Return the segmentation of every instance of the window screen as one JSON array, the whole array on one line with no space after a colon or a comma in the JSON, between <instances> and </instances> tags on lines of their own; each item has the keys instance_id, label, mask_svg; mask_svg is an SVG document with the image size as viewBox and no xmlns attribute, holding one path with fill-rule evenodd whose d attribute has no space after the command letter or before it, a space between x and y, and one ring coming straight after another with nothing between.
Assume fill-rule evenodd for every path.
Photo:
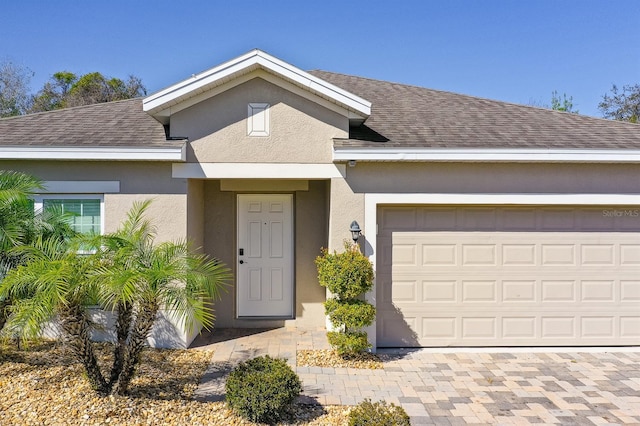
<instances>
[{"instance_id":1,"label":"window screen","mask_svg":"<svg viewBox=\"0 0 640 426\"><path fill-rule=\"evenodd\" d=\"M101 230L100 203L100 199L43 199L43 205L44 209L55 209L64 213L72 214L71 223L73 229L77 232L85 234L100 234Z\"/></svg>"}]
</instances>

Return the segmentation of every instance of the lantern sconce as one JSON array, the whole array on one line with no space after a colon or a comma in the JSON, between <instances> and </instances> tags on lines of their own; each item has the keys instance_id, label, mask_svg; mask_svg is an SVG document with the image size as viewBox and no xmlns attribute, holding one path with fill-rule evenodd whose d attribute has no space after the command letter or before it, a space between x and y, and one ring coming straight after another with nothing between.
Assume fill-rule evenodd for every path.
<instances>
[{"instance_id":1,"label":"lantern sconce","mask_svg":"<svg viewBox=\"0 0 640 426\"><path fill-rule=\"evenodd\" d=\"M357 242L361 234L361 229L357 221L354 220L351 224L349 229L351 233L354 243L358 243Z\"/></svg>"}]
</instances>

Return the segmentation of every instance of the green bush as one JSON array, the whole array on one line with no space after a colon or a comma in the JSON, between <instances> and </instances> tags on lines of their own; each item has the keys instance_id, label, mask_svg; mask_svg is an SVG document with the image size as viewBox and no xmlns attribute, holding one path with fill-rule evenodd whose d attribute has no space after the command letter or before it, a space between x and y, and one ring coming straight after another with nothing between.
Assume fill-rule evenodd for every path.
<instances>
[{"instance_id":1,"label":"green bush","mask_svg":"<svg viewBox=\"0 0 640 426\"><path fill-rule=\"evenodd\" d=\"M327 332L328 341L340 355L354 355L371 347L367 339L367 335L358 329L371 325L375 318L376 307L361 299L362 294L372 289L373 283L373 268L371 262L360 251L357 245L345 241L345 252L330 254L325 248L316 260L319 281L321 285L329 289L333 296L324 303L325 311L334 327L337 327L341 331Z\"/></svg>"},{"instance_id":2,"label":"green bush","mask_svg":"<svg viewBox=\"0 0 640 426\"><path fill-rule=\"evenodd\" d=\"M393 403L389 404L383 401L373 403L367 399L354 408L349 415L349 426L363 426L367 425L386 426L410 426L410 418L402 407L394 405Z\"/></svg>"},{"instance_id":3,"label":"green bush","mask_svg":"<svg viewBox=\"0 0 640 426\"><path fill-rule=\"evenodd\" d=\"M372 324L375 317L376 310L374 306L365 301L356 299L338 300L334 298L330 298L325 303L325 312L334 326L341 327L345 326L355 328L359 328L368 326Z\"/></svg>"},{"instance_id":4,"label":"green bush","mask_svg":"<svg viewBox=\"0 0 640 426\"><path fill-rule=\"evenodd\" d=\"M239 364L230 374L226 383L226 399L232 409L245 418L253 422L273 424L281 420L284 414L290 412L296 398L302 390L301 382L298 376L287 364L285 360L273 358L268 356L258 357Z\"/></svg>"},{"instance_id":5,"label":"green bush","mask_svg":"<svg viewBox=\"0 0 640 426\"><path fill-rule=\"evenodd\" d=\"M371 290L373 283L373 268L371 263L368 258L359 251L358 246L345 243L345 251L341 253L330 253L325 249L322 250L322 255L316 258L315 262L317 267L319 281L322 286L328 288L331 293L339 295L339 299L355 299L361 294Z\"/></svg>"},{"instance_id":6,"label":"green bush","mask_svg":"<svg viewBox=\"0 0 640 426\"><path fill-rule=\"evenodd\" d=\"M328 343L342 356L352 356L371 348L372 346L368 341L366 332L358 332L354 331L338 332L331 331L327 333Z\"/></svg>"}]
</instances>

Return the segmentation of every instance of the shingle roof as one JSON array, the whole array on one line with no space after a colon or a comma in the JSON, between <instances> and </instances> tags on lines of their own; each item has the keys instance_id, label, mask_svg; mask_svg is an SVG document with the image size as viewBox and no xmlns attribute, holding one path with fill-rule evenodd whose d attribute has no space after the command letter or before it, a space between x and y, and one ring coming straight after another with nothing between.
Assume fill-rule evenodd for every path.
<instances>
[{"instance_id":1,"label":"shingle roof","mask_svg":"<svg viewBox=\"0 0 640 426\"><path fill-rule=\"evenodd\" d=\"M640 125L596 118L535 107L519 105L419 87L322 71L311 71L310 73L370 101L372 105L371 115L361 127L351 129L349 139L338 139L333 142L336 147L415 148L497 148L562 149L640 149Z\"/></svg>"},{"instance_id":2,"label":"shingle roof","mask_svg":"<svg viewBox=\"0 0 640 426\"><path fill-rule=\"evenodd\" d=\"M349 139L336 139L333 144L338 148L468 148L605 149L640 149L640 125L614 121L485 99L401 84L321 71L310 71L313 75L372 102L371 115L361 126L350 129ZM111 147L178 147L184 142L167 140L162 124L143 111L141 98L79 107L4 119L0 119L0 146Z\"/></svg>"},{"instance_id":3,"label":"shingle roof","mask_svg":"<svg viewBox=\"0 0 640 426\"><path fill-rule=\"evenodd\" d=\"M141 98L97 104L0 119L0 146L109 147L172 147L179 146L184 142L167 140L163 125L143 111Z\"/></svg>"}]
</instances>

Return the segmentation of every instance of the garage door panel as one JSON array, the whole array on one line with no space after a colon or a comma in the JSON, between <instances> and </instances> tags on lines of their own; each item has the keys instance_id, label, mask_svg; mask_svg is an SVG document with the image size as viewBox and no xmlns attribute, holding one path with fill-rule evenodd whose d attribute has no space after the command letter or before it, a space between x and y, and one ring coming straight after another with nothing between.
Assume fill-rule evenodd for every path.
<instances>
[{"instance_id":1,"label":"garage door panel","mask_svg":"<svg viewBox=\"0 0 640 426\"><path fill-rule=\"evenodd\" d=\"M378 303L378 341L380 346L476 346L640 344L640 278L640 218L634 232L620 232L613 218L603 216L603 209L469 208L443 209L416 208L411 217L419 224L417 229L394 230L393 226L382 226L383 232L378 240L379 247L378 262L384 257L384 266L378 263L377 273ZM427 217L436 217L442 224L455 218L457 230L426 226ZM599 226L597 217L608 224L599 227L607 232L588 230ZM472 225L493 231L466 229ZM563 232L540 232L558 227ZM531 229L535 225L536 232L508 229ZM379 215L384 222L387 207ZM402 222L397 214L393 221Z\"/></svg>"}]
</instances>

